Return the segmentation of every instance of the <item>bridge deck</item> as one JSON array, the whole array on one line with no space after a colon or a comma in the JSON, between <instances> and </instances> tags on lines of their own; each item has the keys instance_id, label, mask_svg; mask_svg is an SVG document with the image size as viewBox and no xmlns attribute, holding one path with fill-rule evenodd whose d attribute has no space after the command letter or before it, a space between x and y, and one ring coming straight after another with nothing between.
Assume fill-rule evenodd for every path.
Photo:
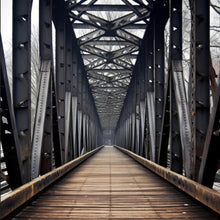
<instances>
[{"instance_id":1,"label":"bridge deck","mask_svg":"<svg viewBox=\"0 0 220 220\"><path fill-rule=\"evenodd\" d=\"M14 219L69 219L162 219L219 219L214 214L191 198L178 190L176 188L137 163L133 159L112 147L105 147L96 154L87 160L81 165L51 186L39 194L36 199L21 211Z\"/></svg>"}]
</instances>

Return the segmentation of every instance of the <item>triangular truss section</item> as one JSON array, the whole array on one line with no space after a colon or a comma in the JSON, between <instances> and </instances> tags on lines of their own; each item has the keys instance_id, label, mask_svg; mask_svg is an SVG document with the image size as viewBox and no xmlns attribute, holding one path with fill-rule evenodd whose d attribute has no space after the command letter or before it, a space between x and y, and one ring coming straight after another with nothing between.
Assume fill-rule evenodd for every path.
<instances>
[{"instance_id":1,"label":"triangular truss section","mask_svg":"<svg viewBox=\"0 0 220 220\"><path fill-rule=\"evenodd\" d=\"M149 21L153 3L153 0L121 0L117 1L111 0L81 0L77 1L67 1L70 19L76 36L78 40L86 71L102 126L104 130L114 130L116 126L121 110L125 98L139 50L140 44Z\"/></svg>"}]
</instances>

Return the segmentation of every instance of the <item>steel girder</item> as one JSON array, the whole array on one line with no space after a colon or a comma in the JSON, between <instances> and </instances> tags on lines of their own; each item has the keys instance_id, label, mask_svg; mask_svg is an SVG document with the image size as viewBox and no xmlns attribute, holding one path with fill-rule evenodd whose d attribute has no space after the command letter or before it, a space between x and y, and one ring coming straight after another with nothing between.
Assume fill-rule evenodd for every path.
<instances>
[{"instance_id":1,"label":"steel girder","mask_svg":"<svg viewBox=\"0 0 220 220\"><path fill-rule=\"evenodd\" d=\"M196 0L191 1L192 19L192 27L191 47L192 51L191 58L191 72L190 95L191 106L192 138L192 148L194 149L193 156L195 172L194 170L194 179L198 180L199 169L201 162L208 124L209 124L210 101L209 82L209 55L210 51L209 46L209 1L205 1L201 2Z\"/></svg>"},{"instance_id":2,"label":"steel girder","mask_svg":"<svg viewBox=\"0 0 220 220\"><path fill-rule=\"evenodd\" d=\"M30 181L31 147L31 63L30 65L31 53L31 14L32 0L14 0L13 3L13 101L15 116L17 130L18 134L19 142L20 142L24 176L24 182Z\"/></svg>"},{"instance_id":3,"label":"steel girder","mask_svg":"<svg viewBox=\"0 0 220 220\"><path fill-rule=\"evenodd\" d=\"M189 90L190 94L189 102L187 101L184 82L182 62L182 7L179 1L171 0L169 4L156 2L151 13L152 16L148 25L142 46L139 53L143 50L146 58L145 63L145 72L146 76L144 81L146 86L144 97L146 98L146 120L141 119L141 123L145 123L144 128L144 154L142 153L140 141L142 137L139 128L139 122L135 116L139 116L141 103L139 86L141 78L141 70L137 70L142 56L138 56L137 61L134 67L133 74L116 129L116 144L126 144L124 147L148 158L164 166L168 166L168 145L171 144L171 169L179 173L183 173L186 177L197 179L199 174L199 181L207 186L212 187L219 158L219 151L214 142L218 140L218 128L219 124L218 120L219 108L219 88L216 86L212 87L213 98L212 99L213 107L211 112L209 108L210 93L209 84L209 69L213 67L209 59L209 35L208 26L209 22L208 1L204 1L201 5L197 0L191 1L192 23L192 37L191 41L192 49L192 72ZM163 30L168 17L170 15L170 50L168 80L168 84L165 88L164 83L165 74L164 72L163 47ZM131 129L131 139L128 138L129 128ZM190 116L189 106L191 106L192 115ZM151 118L155 115L155 121ZM128 126L130 120L132 126ZM159 12L161 16L157 16Z\"/></svg>"},{"instance_id":4,"label":"steel girder","mask_svg":"<svg viewBox=\"0 0 220 220\"><path fill-rule=\"evenodd\" d=\"M30 17L31 1L21 0L13 2L13 31L14 107L15 119L13 116L5 68L1 68L4 79L2 104L4 116L9 123L4 123L4 131L8 130L13 133L7 135L12 138L11 146L17 147L5 150L5 142L8 138L3 134L3 145L10 178L13 182L13 176L17 170L17 181L10 185L14 188L30 179L30 162L32 156L32 178L51 170L52 154L54 148L55 164L58 166L94 148L103 142L103 134L110 134L105 137L128 149L164 166L167 166L167 151L169 140L172 148L171 169L182 174L182 162L184 166L184 175L197 180L210 187L213 183L219 152L214 143L218 139L219 95L218 87L213 94L213 108L210 112L209 69L209 37L208 26L209 22L208 1L200 2L196 0L191 0L192 16L192 73L190 87L191 118L189 118L188 107L183 80L182 59L181 6L177 0L163 1L145 1L133 0L135 7L131 1L123 0L124 5L99 5L97 0L83 0L73 3L73 1L45 0L40 0L40 35L41 79L35 126L32 144L33 153L31 157L30 125ZM168 87L164 85L164 44L163 36L164 26L168 18L169 6L171 23L170 34L170 55L168 79ZM56 73L52 74L53 70L51 23L53 19L56 30ZM109 13L116 10L123 12L115 18ZM9 166L13 156L17 161L15 167ZM146 33L137 35L137 30L141 32L146 27ZM81 29L85 31L81 36L77 31ZM4 60L1 51L1 67ZM175 141L177 132L179 137L176 145ZM175 156L179 156L179 160L175 164ZM115 138L111 135L115 129ZM51 125L53 120L53 132Z\"/></svg>"},{"instance_id":5,"label":"steel girder","mask_svg":"<svg viewBox=\"0 0 220 220\"><path fill-rule=\"evenodd\" d=\"M84 1L76 3L69 3L67 6L72 24L76 34L77 35L79 29L89 30L86 33L78 37L81 51L89 80L97 109L103 129L107 129L114 130L121 110L122 105L110 105L110 100L114 100L114 93L117 93L119 101L123 103L134 65L139 47L141 42L141 38L134 31L140 30L147 26L152 8L152 2L144 4L140 1L135 3L135 6L128 1L124 1L124 5L109 5L99 4L99 1ZM123 12L122 14L118 13L117 18L113 18L112 11ZM112 116L106 114L111 108ZM97 94L102 94L101 100ZM105 106L104 108L103 102L105 102Z\"/></svg>"},{"instance_id":6,"label":"steel girder","mask_svg":"<svg viewBox=\"0 0 220 220\"><path fill-rule=\"evenodd\" d=\"M183 147L181 141L180 129L180 125L181 125L178 119L178 112L177 107L175 87L176 86L174 83L173 68L172 64L173 60L177 61L182 62L182 0L180 5L176 0L171 0L170 3L170 54L171 65L170 70L170 115L171 137L170 141L171 163L171 170L172 170L178 173L182 174L183 170L183 160L182 149Z\"/></svg>"},{"instance_id":7,"label":"steel girder","mask_svg":"<svg viewBox=\"0 0 220 220\"><path fill-rule=\"evenodd\" d=\"M36 114L33 135L32 146L31 179L36 178L40 173L43 174L50 171L52 168L52 111L52 82L51 78L52 62L52 2L50 1L40 0L39 21L39 32L40 36L39 40L40 52L40 59L41 63L40 72L40 79L39 92L36 110Z\"/></svg>"},{"instance_id":8,"label":"steel girder","mask_svg":"<svg viewBox=\"0 0 220 220\"><path fill-rule=\"evenodd\" d=\"M22 154L19 141L17 132L15 119L10 90L6 69L5 60L2 42L1 35L0 36L0 49L1 83L1 142L7 169L8 173L8 176L4 175L4 178L9 184L12 189L16 188L24 183L24 179L22 159Z\"/></svg>"}]
</instances>

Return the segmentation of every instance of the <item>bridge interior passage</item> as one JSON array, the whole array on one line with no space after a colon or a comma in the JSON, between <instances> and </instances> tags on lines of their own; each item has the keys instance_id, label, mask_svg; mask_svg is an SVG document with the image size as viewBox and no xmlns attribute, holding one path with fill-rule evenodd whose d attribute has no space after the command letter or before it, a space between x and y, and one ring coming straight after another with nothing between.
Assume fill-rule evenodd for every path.
<instances>
[{"instance_id":1,"label":"bridge interior passage","mask_svg":"<svg viewBox=\"0 0 220 220\"><path fill-rule=\"evenodd\" d=\"M212 56L213 45L210 46L210 7L219 20L219 6L207 0L117 0L39 0L39 38L37 42L39 49L38 66L33 66L32 62L34 57L31 24L32 0L13 0L12 18L13 22L12 33L12 68L6 64L4 40L0 39L1 83L1 141L3 152L1 156L1 165L4 169L1 173L1 183L14 189L97 148L103 144L120 146L138 155L212 189L220 166L220 144L219 69L215 64L219 62L219 56ZM37 99L33 92L33 77L37 92ZM189 32L187 36L183 31L186 25ZM12 85L10 89L9 76L12 76ZM185 59L186 51L189 59ZM186 17L188 22L183 22ZM187 49L184 42L188 43Z\"/></svg>"}]
</instances>

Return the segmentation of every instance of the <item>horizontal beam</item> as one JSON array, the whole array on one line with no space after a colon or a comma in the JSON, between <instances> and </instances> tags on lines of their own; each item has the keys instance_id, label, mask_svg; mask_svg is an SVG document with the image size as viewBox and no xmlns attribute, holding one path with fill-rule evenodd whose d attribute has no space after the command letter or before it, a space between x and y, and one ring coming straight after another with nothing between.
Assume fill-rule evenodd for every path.
<instances>
[{"instance_id":1,"label":"horizontal beam","mask_svg":"<svg viewBox=\"0 0 220 220\"><path fill-rule=\"evenodd\" d=\"M129 6L125 5L104 5L98 4L100 5L96 4L98 5L78 5L74 7L75 6L70 6L69 8L70 10L83 11L133 11ZM134 6L133 5L134 9L139 10L143 8L144 7L138 6Z\"/></svg>"},{"instance_id":2,"label":"horizontal beam","mask_svg":"<svg viewBox=\"0 0 220 220\"><path fill-rule=\"evenodd\" d=\"M102 45L106 46L104 45L111 46L115 46L113 45L119 46L117 45L122 46L122 45L125 46L133 45L133 44L127 41L123 40L116 39L118 40L102 40L90 41L87 43L85 44L88 45L92 45L92 46L96 45L94 46L98 45Z\"/></svg>"},{"instance_id":3,"label":"horizontal beam","mask_svg":"<svg viewBox=\"0 0 220 220\"><path fill-rule=\"evenodd\" d=\"M88 24L80 23L73 23L73 25L72 25L74 29L94 29L94 26ZM147 26L146 24L132 24L128 25L124 28L127 29L143 29L145 30Z\"/></svg>"},{"instance_id":4,"label":"horizontal beam","mask_svg":"<svg viewBox=\"0 0 220 220\"><path fill-rule=\"evenodd\" d=\"M192 197L205 205L219 214L220 214L219 203L220 205L220 194L216 191L213 190L194 181L188 178L169 170L157 164L138 155L130 151L120 147L116 146L115 147L125 153L150 170L167 181L175 186Z\"/></svg>"},{"instance_id":5,"label":"horizontal beam","mask_svg":"<svg viewBox=\"0 0 220 220\"><path fill-rule=\"evenodd\" d=\"M1 218L5 217L14 211L34 196L50 185L57 180L84 161L91 156L101 149L104 146L101 146L73 160L54 170L44 175L39 177L28 183L18 188L12 192L1 198Z\"/></svg>"},{"instance_id":6,"label":"horizontal beam","mask_svg":"<svg viewBox=\"0 0 220 220\"><path fill-rule=\"evenodd\" d=\"M97 56L92 54L84 54L82 55L83 59L97 59ZM126 58L135 59L137 58L137 55L132 54L128 54L127 53Z\"/></svg>"}]
</instances>

